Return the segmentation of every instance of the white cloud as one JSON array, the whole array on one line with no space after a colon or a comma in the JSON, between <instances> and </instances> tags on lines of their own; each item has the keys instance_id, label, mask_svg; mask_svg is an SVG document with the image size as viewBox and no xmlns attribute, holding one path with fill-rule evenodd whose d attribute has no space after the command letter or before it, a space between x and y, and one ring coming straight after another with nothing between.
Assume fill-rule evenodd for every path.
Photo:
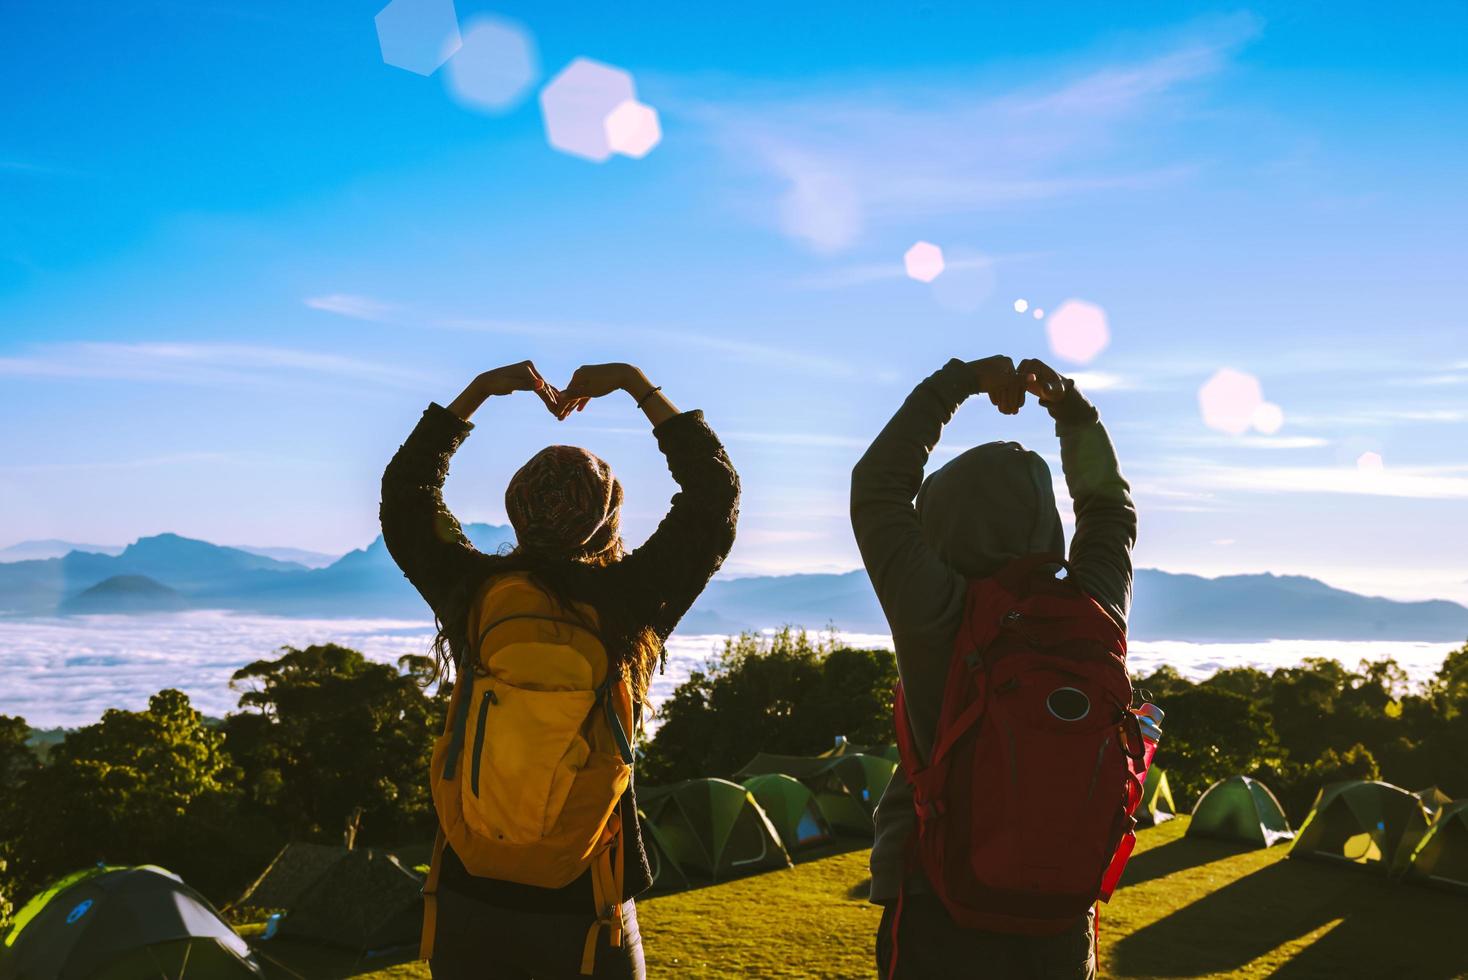
<instances>
[{"instance_id":1,"label":"white cloud","mask_svg":"<svg viewBox=\"0 0 1468 980\"><path fill-rule=\"evenodd\" d=\"M145 343L79 342L38 347L30 354L0 358L0 376L157 382L196 385L235 385L288 383L301 374L366 381L389 386L414 387L425 384L425 376L396 367L344 355L282 347L223 343Z\"/></svg>"},{"instance_id":2,"label":"white cloud","mask_svg":"<svg viewBox=\"0 0 1468 980\"><path fill-rule=\"evenodd\" d=\"M1129 64L1107 66L1057 86L981 94L968 79L924 84L901 78L854 93L849 90L800 98L748 97L742 102L685 102L679 109L704 126L727 157L782 184L774 217L783 232L823 252L853 245L869 224L988 209L1024 201L1156 185L1181 179L1193 171L1185 162L1146 167L1105 162L1124 141L1125 128L1160 118L1159 108L1187 85L1220 72L1237 49L1258 31L1254 18L1243 16L1212 21L1159 55Z\"/></svg>"}]
</instances>

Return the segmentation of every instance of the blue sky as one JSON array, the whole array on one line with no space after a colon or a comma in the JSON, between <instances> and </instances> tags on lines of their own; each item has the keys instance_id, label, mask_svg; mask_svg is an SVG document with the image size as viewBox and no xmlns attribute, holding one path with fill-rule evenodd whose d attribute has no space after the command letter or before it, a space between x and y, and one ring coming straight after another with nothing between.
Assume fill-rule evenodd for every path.
<instances>
[{"instance_id":1,"label":"blue sky","mask_svg":"<svg viewBox=\"0 0 1468 980\"><path fill-rule=\"evenodd\" d=\"M951 356L1047 355L1042 324L1009 305L1083 299L1107 311L1113 341L1080 375L1111 429L1143 514L1138 563L1176 570L1302 572L1372 594L1468 598L1461 543L1468 528L1468 197L1463 192L1468 74L1460 56L1468 12L1461 4L1336 5L840 4L705 6L458 3L461 23L490 12L517 21L533 39L540 75L523 104L494 116L461 106L444 82L383 64L370 3L251 3L10 4L0 41L0 287L0 544L43 536L112 544L167 530L217 541L344 551L374 536L378 474L428 400L448 401L476 371L531 356L555 380L582 362L635 361L681 406L705 408L745 479L744 515L731 573L855 568L845 506L849 467L910 386ZM464 519L502 521L501 488L516 466L547 441L583 443L612 462L627 486L629 537L646 535L673 491L652 442L625 401L597 404L561 428L530 398L490 403L455 467L449 498ZM549 148L534 91L581 55L627 69L661 117L664 140L646 158L590 163ZM1227 436L1203 426L1196 391L1221 366L1253 373L1286 416L1278 434ZM1004 420L982 402L962 411L939 452L1002 436L1054 451L1042 412ZM904 277L901 256L919 238L941 244L951 266L931 287ZM1365 451L1381 453L1386 471L1363 478L1354 462Z\"/></svg>"}]
</instances>

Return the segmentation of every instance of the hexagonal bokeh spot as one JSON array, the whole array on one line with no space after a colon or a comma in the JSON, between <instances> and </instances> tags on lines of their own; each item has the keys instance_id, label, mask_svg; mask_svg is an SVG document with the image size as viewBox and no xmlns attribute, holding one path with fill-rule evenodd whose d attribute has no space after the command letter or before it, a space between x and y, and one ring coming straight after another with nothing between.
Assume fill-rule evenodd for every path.
<instances>
[{"instance_id":1,"label":"hexagonal bokeh spot","mask_svg":"<svg viewBox=\"0 0 1468 980\"><path fill-rule=\"evenodd\" d=\"M1029 304L1027 300L1023 298L1019 298L1014 301L1012 305L1014 312L1021 314L1025 313L1029 308Z\"/></svg>"},{"instance_id":2,"label":"hexagonal bokeh spot","mask_svg":"<svg viewBox=\"0 0 1468 980\"><path fill-rule=\"evenodd\" d=\"M539 94L548 141L552 147L567 153L597 162L605 161L613 151L606 123L611 113L624 103L635 100L635 87L631 75L625 71L587 58L578 58L558 74Z\"/></svg>"},{"instance_id":3,"label":"hexagonal bokeh spot","mask_svg":"<svg viewBox=\"0 0 1468 980\"><path fill-rule=\"evenodd\" d=\"M1244 434L1253 424L1255 414L1264 402L1260 382L1253 376L1227 367L1218 371L1199 388L1198 397L1203 420L1206 425L1216 430L1235 435Z\"/></svg>"},{"instance_id":4,"label":"hexagonal bokeh spot","mask_svg":"<svg viewBox=\"0 0 1468 980\"><path fill-rule=\"evenodd\" d=\"M661 141L660 121L656 110L633 99L620 104L607 115L604 122L608 143L613 152L634 158L642 158Z\"/></svg>"},{"instance_id":5,"label":"hexagonal bokeh spot","mask_svg":"<svg viewBox=\"0 0 1468 980\"><path fill-rule=\"evenodd\" d=\"M931 282L944 272L945 265L941 247L925 241L918 241L904 253L904 262L907 275L915 280L926 283Z\"/></svg>"},{"instance_id":6,"label":"hexagonal bokeh spot","mask_svg":"<svg viewBox=\"0 0 1468 980\"><path fill-rule=\"evenodd\" d=\"M1284 423L1284 413L1280 406L1271 402L1262 402L1255 411L1251 419L1251 426L1260 433L1267 435L1273 435L1281 429Z\"/></svg>"},{"instance_id":7,"label":"hexagonal bokeh spot","mask_svg":"<svg viewBox=\"0 0 1468 980\"><path fill-rule=\"evenodd\" d=\"M483 16L474 19L463 29L461 46L448 65L445 82L455 100L469 108L490 113L509 111L522 101L539 72L534 43L525 29L510 21L497 17Z\"/></svg>"},{"instance_id":8,"label":"hexagonal bokeh spot","mask_svg":"<svg viewBox=\"0 0 1468 980\"><path fill-rule=\"evenodd\" d=\"M1368 473L1378 473L1384 470L1384 458L1378 453L1369 451L1360 455L1356 462L1358 470Z\"/></svg>"},{"instance_id":9,"label":"hexagonal bokeh spot","mask_svg":"<svg viewBox=\"0 0 1468 980\"><path fill-rule=\"evenodd\" d=\"M1056 356L1074 363L1083 364L1090 362L1109 344L1110 336L1106 314L1101 307L1084 301L1072 299L1064 302L1050 314L1046 322L1047 339L1051 350Z\"/></svg>"},{"instance_id":10,"label":"hexagonal bokeh spot","mask_svg":"<svg viewBox=\"0 0 1468 980\"><path fill-rule=\"evenodd\" d=\"M453 0L392 0L376 14L375 21L382 57L385 63L428 77L458 51L462 42Z\"/></svg>"},{"instance_id":11,"label":"hexagonal bokeh spot","mask_svg":"<svg viewBox=\"0 0 1468 980\"><path fill-rule=\"evenodd\" d=\"M1032 314L1033 318L1037 320L1041 320L1045 317L1045 312L1043 308L1037 307L1033 309Z\"/></svg>"}]
</instances>

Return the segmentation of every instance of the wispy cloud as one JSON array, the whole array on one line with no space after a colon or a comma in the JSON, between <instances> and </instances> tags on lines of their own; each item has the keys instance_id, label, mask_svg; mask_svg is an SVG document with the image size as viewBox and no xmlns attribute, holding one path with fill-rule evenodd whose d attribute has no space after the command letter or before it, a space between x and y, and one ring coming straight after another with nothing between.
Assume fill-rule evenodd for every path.
<instances>
[{"instance_id":1,"label":"wispy cloud","mask_svg":"<svg viewBox=\"0 0 1468 980\"><path fill-rule=\"evenodd\" d=\"M1197 469L1191 476L1198 484L1214 488L1267 493L1297 493L1342 494L1417 499L1468 499L1468 467L1390 467L1380 472L1364 472L1341 466L1299 467L1232 467L1212 466Z\"/></svg>"},{"instance_id":2,"label":"wispy cloud","mask_svg":"<svg viewBox=\"0 0 1468 980\"><path fill-rule=\"evenodd\" d=\"M366 381L397 387L415 387L426 383L426 376L399 367L344 355L283 347L221 343L141 343L81 342L43 346L21 356L0 357L0 376L44 378L114 380L209 385L271 384L287 382L305 375Z\"/></svg>"},{"instance_id":3,"label":"wispy cloud","mask_svg":"<svg viewBox=\"0 0 1468 980\"><path fill-rule=\"evenodd\" d=\"M121 460L97 460L55 463L30 463L0 464L0 473L27 474L92 472L107 472L177 466L198 463L206 463L214 465L245 464L251 459L243 454L205 451L169 454Z\"/></svg>"},{"instance_id":4,"label":"wispy cloud","mask_svg":"<svg viewBox=\"0 0 1468 980\"><path fill-rule=\"evenodd\" d=\"M310 308L351 318L372 321L383 320L399 310L397 306L360 295L339 293L310 297L304 300L305 305Z\"/></svg>"},{"instance_id":5,"label":"wispy cloud","mask_svg":"<svg viewBox=\"0 0 1468 980\"><path fill-rule=\"evenodd\" d=\"M887 281L897 281L907 278L905 267L900 262L868 263L834 268L795 279L791 284L797 288L819 290L839 289ZM1001 263L1034 257L1039 252L1021 255L991 256L970 256L959 258L950 258L945 261L945 274L949 272L988 268Z\"/></svg>"},{"instance_id":6,"label":"wispy cloud","mask_svg":"<svg viewBox=\"0 0 1468 980\"><path fill-rule=\"evenodd\" d=\"M1186 161L1139 168L1131 163L1109 162L1127 126L1135 125L1188 85L1218 73L1259 28L1253 17L1241 16L1212 21L1159 55L1130 64L1106 66L1056 87L978 94L969 80L922 84L903 78L855 93L848 89L818 96L749 98L741 102L685 102L676 108L703 126L727 156L781 182L774 220L789 235L825 252L854 244L869 224L933 214L945 215L1061 196L1151 186L1184 178L1193 171ZM1090 172L1078 172L1077 161L1086 161Z\"/></svg>"},{"instance_id":7,"label":"wispy cloud","mask_svg":"<svg viewBox=\"0 0 1468 980\"><path fill-rule=\"evenodd\" d=\"M879 381L887 380L884 375L865 372L844 359L822 353L698 332L692 328L678 329L618 325L603 323L529 321L452 315L443 317L414 310L407 306L361 295L330 294L304 300L311 308L355 319L371 320L409 328L495 334L599 340L612 335L625 340L641 340L657 345L716 352L742 362L779 370L812 373L825 377L846 379L860 376Z\"/></svg>"}]
</instances>

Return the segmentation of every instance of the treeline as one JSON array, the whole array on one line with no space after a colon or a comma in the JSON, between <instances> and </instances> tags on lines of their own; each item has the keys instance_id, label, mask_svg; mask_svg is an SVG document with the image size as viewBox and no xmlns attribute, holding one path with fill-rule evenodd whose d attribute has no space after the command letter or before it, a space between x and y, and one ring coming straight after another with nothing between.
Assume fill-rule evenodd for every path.
<instances>
[{"instance_id":1,"label":"treeline","mask_svg":"<svg viewBox=\"0 0 1468 980\"><path fill-rule=\"evenodd\" d=\"M240 710L215 723L205 719L179 690L161 690L143 711L108 710L99 722L68 733L58 744L47 740L43 758L28 744L30 731L24 719L0 716L0 922L8 918L14 907L56 875L101 861L115 864L158 863L175 871L218 903L235 897L286 840L340 842L351 831L361 843L394 845L432 836L434 824L426 777L432 741L440 727L445 698L425 692L434 665L428 657L404 656L395 666L376 663L345 647L285 648L277 659L254 662L235 673L230 684L241 691Z\"/></svg>"},{"instance_id":2,"label":"treeline","mask_svg":"<svg viewBox=\"0 0 1468 980\"><path fill-rule=\"evenodd\" d=\"M1353 671L1333 660L1311 657L1295 668L1227 668L1196 684L1168 666L1133 682L1167 711L1157 762L1166 769L1179 807L1189 807L1213 781L1239 773L1260 778L1277 793L1293 821L1302 820L1321 784L1342 779L1384 779L1415 790L1436 784L1453 797L1468 796L1468 645L1448 655L1439 671L1425 684L1415 688L1395 660L1364 662ZM787 629L767 640L749 634L730 641L723 652L676 689L661 710L662 725L646 748L641 777L653 783L698 776L729 776L758 751L813 754L831 748L834 733L864 744L891 742L891 692L896 679L895 658L889 651L844 649Z\"/></svg>"},{"instance_id":3,"label":"treeline","mask_svg":"<svg viewBox=\"0 0 1468 980\"><path fill-rule=\"evenodd\" d=\"M205 719L179 690L161 690L143 711L109 710L100 721L33 749L34 734L23 719L0 716L0 918L54 876L95 863L162 863L221 903L235 896L288 839L393 846L427 840L435 825L426 777L433 739L441 729L448 691L429 692L433 665L428 657L404 656L395 666L377 663L346 647L285 648L279 657L250 664L234 674L240 709L219 722ZM1414 790L1435 783L1453 796L1468 796L1468 648L1466 644L1425 684L1413 687L1393 660L1363 663L1355 671L1323 658L1271 671L1232 667L1196 684L1167 667L1135 681L1168 711L1159 757L1184 808L1214 779L1238 773L1258 776L1274 789L1297 822L1321 784L1340 778L1383 778ZM890 743L895 660L891 651L839 648L830 637L786 629L771 636L737 636L675 690L660 710L655 734L641 743L638 780L651 785L697 776L729 776L758 751L813 755L831 747L838 733L859 744Z\"/></svg>"}]
</instances>

